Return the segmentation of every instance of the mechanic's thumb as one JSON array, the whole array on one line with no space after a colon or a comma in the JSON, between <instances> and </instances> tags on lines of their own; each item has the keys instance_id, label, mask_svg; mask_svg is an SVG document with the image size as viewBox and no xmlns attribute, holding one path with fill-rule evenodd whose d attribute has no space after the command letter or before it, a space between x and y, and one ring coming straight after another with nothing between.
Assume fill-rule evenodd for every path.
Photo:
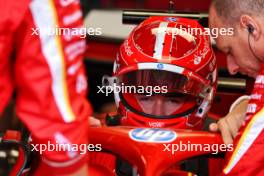
<instances>
[{"instance_id":1,"label":"mechanic's thumb","mask_svg":"<svg viewBox=\"0 0 264 176\"><path fill-rule=\"evenodd\" d=\"M219 128L217 123L211 123L209 126L209 130L212 132L219 132Z\"/></svg>"},{"instance_id":2,"label":"mechanic's thumb","mask_svg":"<svg viewBox=\"0 0 264 176\"><path fill-rule=\"evenodd\" d=\"M101 124L100 120L93 117L89 117L89 125L93 127L97 127L101 126Z\"/></svg>"}]
</instances>

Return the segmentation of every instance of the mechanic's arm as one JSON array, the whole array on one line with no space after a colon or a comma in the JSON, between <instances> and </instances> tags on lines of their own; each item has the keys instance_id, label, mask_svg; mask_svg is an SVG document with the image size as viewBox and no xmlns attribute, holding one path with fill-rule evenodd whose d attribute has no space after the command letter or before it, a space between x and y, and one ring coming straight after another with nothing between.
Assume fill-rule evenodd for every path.
<instances>
[{"instance_id":1,"label":"mechanic's arm","mask_svg":"<svg viewBox=\"0 0 264 176\"><path fill-rule=\"evenodd\" d=\"M35 169L34 175L65 176L87 176L87 151L85 147L88 143L88 117L92 115L92 108L86 98L87 81L83 61L83 57L86 47L86 42L81 33L77 32L83 27L82 17L78 1L59 1L51 0L46 3L41 0L31 1L21 23L17 29L15 34L16 44L16 69L15 76L17 79L16 85L18 88L16 106L17 114L26 124L32 135L32 144L42 146L43 150L37 150L40 155L39 167ZM67 147L53 147L58 145ZM65 30L59 33L58 29Z\"/></svg>"},{"instance_id":2,"label":"mechanic's arm","mask_svg":"<svg viewBox=\"0 0 264 176\"><path fill-rule=\"evenodd\" d=\"M244 96L242 97L241 97L231 106L230 111L226 116L222 118L216 123L211 123L209 129L213 132L221 132L222 137L225 144L232 144L233 142L233 140L236 136L242 124L246 117L247 103L248 105L249 98L248 96Z\"/></svg>"}]
</instances>

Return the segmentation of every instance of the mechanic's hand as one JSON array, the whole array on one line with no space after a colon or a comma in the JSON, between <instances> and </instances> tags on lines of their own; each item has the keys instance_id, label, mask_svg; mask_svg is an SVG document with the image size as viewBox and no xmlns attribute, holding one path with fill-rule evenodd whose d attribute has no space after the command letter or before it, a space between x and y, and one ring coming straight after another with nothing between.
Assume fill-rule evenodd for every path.
<instances>
[{"instance_id":1,"label":"mechanic's hand","mask_svg":"<svg viewBox=\"0 0 264 176\"><path fill-rule=\"evenodd\" d=\"M234 139L237 135L240 128L246 117L246 112L248 101L249 100L245 100L240 103L229 113L224 117L220 119L217 123L214 123L210 124L209 129L210 131L215 132L220 132L222 136L223 140L225 144L232 144Z\"/></svg>"},{"instance_id":2,"label":"mechanic's hand","mask_svg":"<svg viewBox=\"0 0 264 176\"><path fill-rule=\"evenodd\" d=\"M93 117L89 117L89 126L95 127L100 126L101 126L101 124L100 120L97 119Z\"/></svg>"}]
</instances>

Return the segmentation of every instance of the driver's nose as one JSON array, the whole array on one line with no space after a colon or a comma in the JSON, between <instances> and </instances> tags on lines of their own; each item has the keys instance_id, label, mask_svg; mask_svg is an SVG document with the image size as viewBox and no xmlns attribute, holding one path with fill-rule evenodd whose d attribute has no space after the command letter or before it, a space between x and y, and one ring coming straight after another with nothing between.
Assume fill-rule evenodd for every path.
<instances>
[{"instance_id":1,"label":"driver's nose","mask_svg":"<svg viewBox=\"0 0 264 176\"><path fill-rule=\"evenodd\" d=\"M165 115L165 109L164 104L165 106L163 98L161 97L158 98L156 98L155 101L153 109L153 114L158 115Z\"/></svg>"},{"instance_id":2,"label":"driver's nose","mask_svg":"<svg viewBox=\"0 0 264 176\"><path fill-rule=\"evenodd\" d=\"M227 66L228 70L231 75L235 75L239 70L239 67L234 60L234 57L230 55L227 55Z\"/></svg>"}]
</instances>

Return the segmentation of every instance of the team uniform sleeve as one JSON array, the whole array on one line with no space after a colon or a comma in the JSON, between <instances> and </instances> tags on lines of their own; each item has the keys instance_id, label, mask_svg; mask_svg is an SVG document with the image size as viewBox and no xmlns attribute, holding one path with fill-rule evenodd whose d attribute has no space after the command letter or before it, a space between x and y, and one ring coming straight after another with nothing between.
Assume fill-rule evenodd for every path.
<instances>
[{"instance_id":1,"label":"team uniform sleeve","mask_svg":"<svg viewBox=\"0 0 264 176\"><path fill-rule=\"evenodd\" d=\"M223 171L223 175L234 176L238 175L243 176L254 175L259 176L264 175L264 168L262 163L264 163L264 156L263 152L264 142L263 144L264 138L264 93L264 68L262 65L262 69L255 82L254 88L250 97L248 97L249 101L247 108L246 119L239 131L239 132L234 141L234 151L227 154L227 163Z\"/></svg>"},{"instance_id":2,"label":"team uniform sleeve","mask_svg":"<svg viewBox=\"0 0 264 176\"><path fill-rule=\"evenodd\" d=\"M86 48L86 43L78 30L82 29L82 15L78 1L42 0L35 0L30 2L28 9L23 21L15 33L17 54L14 67L17 92L16 102L17 114L26 125L31 132L35 148L40 154L41 162L40 166L34 175L40 175L48 171L50 176L53 173L58 173L67 174L74 171L87 162L87 155L88 151L80 151L80 146L88 145L88 118L92 112L91 106L86 99L87 85L83 62L83 54Z\"/></svg>"}]
</instances>

